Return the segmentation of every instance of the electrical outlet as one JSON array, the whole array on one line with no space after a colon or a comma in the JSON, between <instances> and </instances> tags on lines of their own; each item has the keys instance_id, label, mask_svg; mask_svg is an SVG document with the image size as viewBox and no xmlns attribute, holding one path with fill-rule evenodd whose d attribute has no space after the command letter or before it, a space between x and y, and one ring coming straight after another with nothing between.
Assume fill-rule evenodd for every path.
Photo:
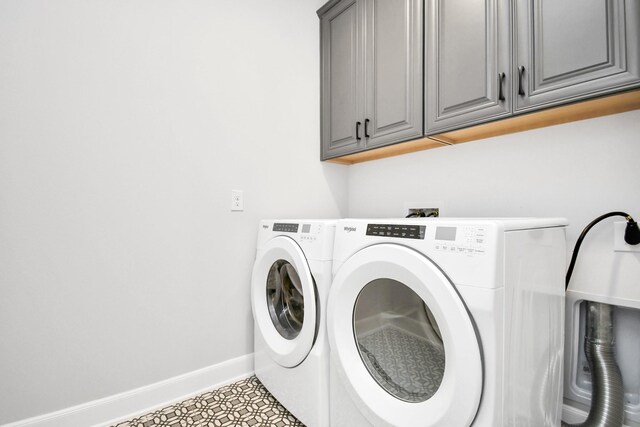
<instances>
[{"instance_id":1,"label":"electrical outlet","mask_svg":"<svg viewBox=\"0 0 640 427\"><path fill-rule=\"evenodd\" d=\"M241 190L231 190L231 211L243 211L243 191Z\"/></svg>"},{"instance_id":2,"label":"electrical outlet","mask_svg":"<svg viewBox=\"0 0 640 427\"><path fill-rule=\"evenodd\" d=\"M640 252L640 245L631 245L627 244L624 240L624 236L627 222L625 221L615 221L614 224L614 252Z\"/></svg>"}]
</instances>

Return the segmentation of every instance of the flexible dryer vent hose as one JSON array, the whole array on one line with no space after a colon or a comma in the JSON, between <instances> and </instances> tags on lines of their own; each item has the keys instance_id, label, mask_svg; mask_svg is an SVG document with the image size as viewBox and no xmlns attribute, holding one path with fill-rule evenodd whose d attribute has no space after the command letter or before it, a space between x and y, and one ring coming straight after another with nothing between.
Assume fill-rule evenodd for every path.
<instances>
[{"instance_id":1,"label":"flexible dryer vent hose","mask_svg":"<svg viewBox=\"0 0 640 427\"><path fill-rule=\"evenodd\" d=\"M587 315L585 339L585 352L592 378L592 392L591 405L587 419L582 424L572 424L562 423L562 427L619 427L623 425L624 407L624 391L621 373L616 361L614 347L615 343L613 331L613 306L606 304L591 302L586 302Z\"/></svg>"}]
</instances>

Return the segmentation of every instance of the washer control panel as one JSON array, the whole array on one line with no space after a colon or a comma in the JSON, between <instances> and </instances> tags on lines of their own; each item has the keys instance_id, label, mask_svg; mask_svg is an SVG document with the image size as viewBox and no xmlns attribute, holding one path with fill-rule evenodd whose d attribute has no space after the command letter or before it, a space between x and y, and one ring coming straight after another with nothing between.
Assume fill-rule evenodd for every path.
<instances>
[{"instance_id":1,"label":"washer control panel","mask_svg":"<svg viewBox=\"0 0 640 427\"><path fill-rule=\"evenodd\" d=\"M284 233L297 234L295 238L302 242L315 242L320 234L321 234L322 228L320 224L303 223L274 223L271 231Z\"/></svg>"},{"instance_id":2,"label":"washer control panel","mask_svg":"<svg viewBox=\"0 0 640 427\"><path fill-rule=\"evenodd\" d=\"M274 223L273 226L273 231L278 232L296 233L298 232L299 224L295 223Z\"/></svg>"},{"instance_id":3,"label":"washer control panel","mask_svg":"<svg viewBox=\"0 0 640 427\"><path fill-rule=\"evenodd\" d=\"M483 226L460 226L456 227L450 226L436 226L434 240L434 249L445 252L454 253L480 255L486 253L487 229Z\"/></svg>"}]
</instances>

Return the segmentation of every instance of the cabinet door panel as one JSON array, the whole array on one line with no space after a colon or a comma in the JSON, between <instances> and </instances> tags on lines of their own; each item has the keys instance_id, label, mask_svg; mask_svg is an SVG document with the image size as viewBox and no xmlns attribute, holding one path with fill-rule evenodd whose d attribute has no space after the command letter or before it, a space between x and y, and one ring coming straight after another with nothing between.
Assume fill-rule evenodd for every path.
<instances>
[{"instance_id":1,"label":"cabinet door panel","mask_svg":"<svg viewBox=\"0 0 640 427\"><path fill-rule=\"evenodd\" d=\"M368 0L367 5L366 35L365 116L368 121L367 128L369 137L366 142L367 146L378 146L422 136L422 0Z\"/></svg>"},{"instance_id":2,"label":"cabinet door panel","mask_svg":"<svg viewBox=\"0 0 640 427\"><path fill-rule=\"evenodd\" d=\"M528 110L578 100L640 84L640 48L638 28L640 24L640 2L635 0L516 0L516 67L524 67L524 71L514 86L517 98L516 110ZM518 94L521 85L523 94Z\"/></svg>"},{"instance_id":3,"label":"cabinet door panel","mask_svg":"<svg viewBox=\"0 0 640 427\"><path fill-rule=\"evenodd\" d=\"M426 20L427 24L425 76L426 81L425 116L427 134L450 129L496 118L510 113L512 100L510 86L511 81L510 9L509 0L490 0L470 2L466 0L427 0ZM504 100L499 99L501 89Z\"/></svg>"},{"instance_id":4,"label":"cabinet door panel","mask_svg":"<svg viewBox=\"0 0 640 427\"><path fill-rule=\"evenodd\" d=\"M351 152L361 148L364 139L356 140L356 123L362 120L362 89L358 86L362 79L362 41L360 36L362 20L357 0L345 0L330 9L321 19L321 56L322 66L321 123L322 155L323 159ZM359 134L362 138L362 126Z\"/></svg>"}]
</instances>

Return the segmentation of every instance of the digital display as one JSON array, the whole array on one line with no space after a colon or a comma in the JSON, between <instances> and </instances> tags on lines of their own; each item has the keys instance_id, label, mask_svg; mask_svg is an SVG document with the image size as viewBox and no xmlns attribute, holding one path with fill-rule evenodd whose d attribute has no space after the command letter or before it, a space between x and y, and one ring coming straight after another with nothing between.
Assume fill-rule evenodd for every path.
<instances>
[{"instance_id":1,"label":"digital display","mask_svg":"<svg viewBox=\"0 0 640 427\"><path fill-rule=\"evenodd\" d=\"M421 225L414 225L404 224L400 225L394 224L368 224L367 227L366 235L375 236L379 236L399 238L418 239L424 239L426 227Z\"/></svg>"},{"instance_id":2,"label":"digital display","mask_svg":"<svg viewBox=\"0 0 640 427\"><path fill-rule=\"evenodd\" d=\"M304 224L303 223L301 232L304 233L308 233L310 232L311 224Z\"/></svg>"},{"instance_id":3,"label":"digital display","mask_svg":"<svg viewBox=\"0 0 640 427\"><path fill-rule=\"evenodd\" d=\"M436 228L435 239L438 240L455 241L456 239L456 235L457 227L442 227L442 226Z\"/></svg>"},{"instance_id":4,"label":"digital display","mask_svg":"<svg viewBox=\"0 0 640 427\"><path fill-rule=\"evenodd\" d=\"M273 227L273 231L280 232L297 233L298 231L299 224L291 223L274 223Z\"/></svg>"}]
</instances>

